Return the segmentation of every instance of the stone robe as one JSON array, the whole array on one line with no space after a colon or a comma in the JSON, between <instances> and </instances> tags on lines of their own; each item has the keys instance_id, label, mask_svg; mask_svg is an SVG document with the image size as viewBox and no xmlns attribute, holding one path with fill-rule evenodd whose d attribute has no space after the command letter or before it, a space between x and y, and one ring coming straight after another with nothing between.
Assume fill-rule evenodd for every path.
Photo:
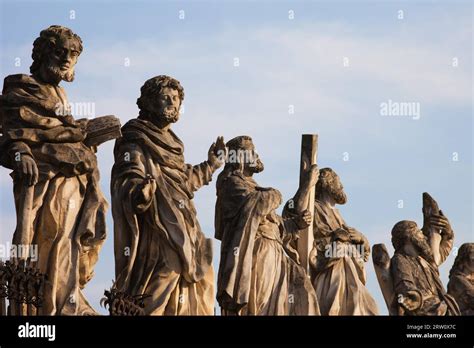
<instances>
[{"instance_id":1,"label":"stone robe","mask_svg":"<svg viewBox=\"0 0 474 348\"><path fill-rule=\"evenodd\" d=\"M21 241L38 245L38 255L37 266L41 272L47 275L44 293L44 303L38 313L45 315L81 315L96 314L80 291L93 276L93 269L106 236L105 215L107 204L99 186L99 176L95 153L82 142L84 137L79 125L72 116L55 115L58 109L66 109L68 102L64 91L61 87L47 84L31 76L19 74L6 76L0 103L1 107L2 135L0 139L0 163L7 168L15 169L16 165L14 161L28 155L35 159L39 172L39 179L37 185L29 186L14 171L11 175L13 179L15 202L17 216L29 216L29 222L23 230L19 228L19 221L13 239L13 244L17 244ZM23 197L32 194L32 201L27 201Z\"/></svg>"},{"instance_id":2,"label":"stone robe","mask_svg":"<svg viewBox=\"0 0 474 348\"><path fill-rule=\"evenodd\" d=\"M284 220L275 214L275 209L280 205L281 195L276 189L262 188L251 178L243 176L239 171L225 170L219 176L217 184L217 197L215 218L216 238L222 241L218 280L217 299L222 309L245 315L289 315L308 314L309 307L309 314L319 314L316 295L303 268L296 263L296 251L288 245L294 239L297 228L295 222L291 219Z\"/></svg>"},{"instance_id":3,"label":"stone robe","mask_svg":"<svg viewBox=\"0 0 474 348\"><path fill-rule=\"evenodd\" d=\"M316 291L322 315L378 315L377 305L365 286L366 278L363 256L358 251L353 244L336 240L333 232L342 227L345 223L338 210L334 209L316 199L314 217L314 247L310 256L313 285ZM344 254L326 255L328 248L333 252L337 250L346 251L351 250L352 254L345 256Z\"/></svg>"},{"instance_id":4,"label":"stone robe","mask_svg":"<svg viewBox=\"0 0 474 348\"><path fill-rule=\"evenodd\" d=\"M184 162L184 146L180 139L170 130L164 131L145 119L131 119L122 129L122 138L117 140L114 151L115 161L112 171L111 187L112 197L112 209L114 220L116 282L118 289L132 295L149 295L145 301L145 314L150 315L210 315L214 314L212 251L212 240L206 239L197 220L192 193L211 181L213 170L207 162L192 166ZM157 188L151 203L147 206L134 200L134 189L148 174L156 180ZM139 212L134 208L137 203L139 207Z\"/></svg>"},{"instance_id":5,"label":"stone robe","mask_svg":"<svg viewBox=\"0 0 474 348\"><path fill-rule=\"evenodd\" d=\"M455 271L450 275L450 279L448 285L448 293L455 298L457 303L459 306L462 315L474 316L474 274L469 274L463 273L459 271Z\"/></svg>"},{"instance_id":6,"label":"stone robe","mask_svg":"<svg viewBox=\"0 0 474 348\"><path fill-rule=\"evenodd\" d=\"M394 289L396 295L405 293L410 290L417 291L422 297L422 306L418 309L412 312L406 312L405 315L459 315L459 308L454 299L451 295L447 294L441 282L437 266L427 261L422 256L411 256L396 252L391 261L390 266ZM394 301L398 300L395 296Z\"/></svg>"}]
</instances>

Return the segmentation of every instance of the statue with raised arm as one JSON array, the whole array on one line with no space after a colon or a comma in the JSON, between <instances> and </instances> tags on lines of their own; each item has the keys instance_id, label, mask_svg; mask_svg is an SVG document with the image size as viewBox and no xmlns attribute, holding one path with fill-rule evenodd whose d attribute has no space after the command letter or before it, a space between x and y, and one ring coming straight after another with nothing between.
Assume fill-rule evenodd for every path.
<instances>
[{"instance_id":1,"label":"statue with raised arm","mask_svg":"<svg viewBox=\"0 0 474 348\"><path fill-rule=\"evenodd\" d=\"M290 243L298 236L298 231L308 226L311 221L311 216L307 211L285 219L275 213L282 202L281 192L273 188L262 187L254 180L253 175L263 171L263 164L256 154L252 139L248 136L239 136L227 142L228 156L224 170L220 173L216 184L217 196L215 215L215 237L222 242L217 287L217 299L224 315L286 315L319 314L316 295L303 267L298 265L298 255ZM313 167L308 172L305 187L300 189L301 200L307 199L309 188L317 178L317 168Z\"/></svg>"},{"instance_id":2,"label":"statue with raised arm","mask_svg":"<svg viewBox=\"0 0 474 348\"><path fill-rule=\"evenodd\" d=\"M375 301L366 288L366 280L365 263L368 259L370 252L370 246L365 236L354 228L348 226L337 208L335 204L345 204L347 200L340 178L332 168L324 168L320 170L315 192L313 229L314 243L309 259L312 282L317 294L322 315L375 315L379 313Z\"/></svg>"},{"instance_id":3,"label":"statue with raised arm","mask_svg":"<svg viewBox=\"0 0 474 348\"><path fill-rule=\"evenodd\" d=\"M114 220L116 289L128 296L144 296L144 315L212 315L214 311L214 285L212 261L212 240L205 237L197 219L193 198L196 191L211 181L213 173L222 165L225 154L225 144L221 136L212 144L205 161L195 166L185 163L183 142L171 129L171 125L179 120L181 104L184 98L184 91L179 81L169 76L161 75L147 80L141 88L141 95L137 101L140 116L127 122L122 128L123 137L117 140L114 149L115 163L113 167L111 180L112 210Z\"/></svg>"},{"instance_id":4,"label":"statue with raised arm","mask_svg":"<svg viewBox=\"0 0 474 348\"><path fill-rule=\"evenodd\" d=\"M395 250L394 255L390 260L387 250L383 244L374 245L373 251L374 266L390 315L459 315L459 308L453 297L446 292L440 278L438 268L446 259L452 249L454 236L450 223L429 194L423 193L423 204L424 222L421 230L414 221L403 220L395 224L391 233L393 246Z\"/></svg>"},{"instance_id":5,"label":"statue with raised arm","mask_svg":"<svg viewBox=\"0 0 474 348\"><path fill-rule=\"evenodd\" d=\"M464 243L458 250L456 258L449 274L448 293L455 298L462 315L474 316L474 243Z\"/></svg>"},{"instance_id":6,"label":"statue with raised arm","mask_svg":"<svg viewBox=\"0 0 474 348\"><path fill-rule=\"evenodd\" d=\"M6 76L0 101L1 136L0 141L0 164L12 170L17 218L17 224L12 245L38 246L38 260L31 260L31 255L16 255L22 259L33 261L38 270L46 276L43 305L37 314L43 315L81 315L96 314L82 294L82 290L93 275L93 269L106 236L105 215L107 204L99 186L99 175L95 152L97 143L88 143L86 139L89 123L87 119L75 120L69 111L70 107L64 89L59 85L61 81L73 82L76 62L83 49L81 38L66 27L54 25L42 31L33 44L31 75L21 74Z\"/></svg>"}]
</instances>

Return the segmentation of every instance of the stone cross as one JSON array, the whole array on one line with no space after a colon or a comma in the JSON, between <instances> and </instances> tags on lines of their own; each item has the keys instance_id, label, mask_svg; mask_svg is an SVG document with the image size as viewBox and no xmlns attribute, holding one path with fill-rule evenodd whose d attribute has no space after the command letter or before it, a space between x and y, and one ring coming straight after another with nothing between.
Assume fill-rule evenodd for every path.
<instances>
[{"instance_id":1,"label":"stone cross","mask_svg":"<svg viewBox=\"0 0 474 348\"><path fill-rule=\"evenodd\" d=\"M301 151L300 174L300 186L302 185L304 174L313 164L316 164L318 142L318 135L314 134L302 134ZM304 230L300 231L299 238L297 244L297 249L302 267L306 270L309 276L309 256L311 249L312 251L314 237L313 234L313 223L311 223L309 227ZM307 209L308 209L312 217L314 218L315 187L313 186L310 191Z\"/></svg>"}]
</instances>

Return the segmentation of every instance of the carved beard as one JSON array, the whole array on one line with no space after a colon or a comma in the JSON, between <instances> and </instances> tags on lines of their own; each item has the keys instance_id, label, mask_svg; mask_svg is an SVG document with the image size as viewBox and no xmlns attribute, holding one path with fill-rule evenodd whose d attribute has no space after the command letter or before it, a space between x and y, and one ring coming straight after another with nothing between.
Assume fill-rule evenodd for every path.
<instances>
[{"instance_id":1,"label":"carved beard","mask_svg":"<svg viewBox=\"0 0 474 348\"><path fill-rule=\"evenodd\" d=\"M164 121L167 123L176 123L179 119L179 110L173 107L166 107L162 112L160 116L159 114L159 119Z\"/></svg>"},{"instance_id":2,"label":"carved beard","mask_svg":"<svg viewBox=\"0 0 474 348\"><path fill-rule=\"evenodd\" d=\"M256 164L252 165L249 165L249 168L252 173L259 173L263 171L264 170L264 166L260 159L257 159Z\"/></svg>"},{"instance_id":3,"label":"carved beard","mask_svg":"<svg viewBox=\"0 0 474 348\"><path fill-rule=\"evenodd\" d=\"M328 190L328 192L337 204L342 205L346 203L347 201L347 197L343 189L333 187L329 187Z\"/></svg>"},{"instance_id":4,"label":"carved beard","mask_svg":"<svg viewBox=\"0 0 474 348\"><path fill-rule=\"evenodd\" d=\"M72 68L66 71L61 71L61 70L58 65L52 64L48 64L46 67L47 72L49 76L51 76L54 80L59 81L63 80L67 82L71 82L74 80L75 76L75 72L74 68Z\"/></svg>"},{"instance_id":5,"label":"carved beard","mask_svg":"<svg viewBox=\"0 0 474 348\"><path fill-rule=\"evenodd\" d=\"M430 246L427 241L425 237L419 238L418 238L414 235L410 235L410 240L414 246L420 253L423 258L431 262L435 261L434 260L434 256Z\"/></svg>"}]
</instances>

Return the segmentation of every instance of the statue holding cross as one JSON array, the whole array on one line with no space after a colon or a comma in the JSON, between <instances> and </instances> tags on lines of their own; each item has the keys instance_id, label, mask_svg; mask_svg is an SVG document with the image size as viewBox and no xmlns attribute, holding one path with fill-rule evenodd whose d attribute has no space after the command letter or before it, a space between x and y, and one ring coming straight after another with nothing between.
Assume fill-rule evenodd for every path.
<instances>
[{"instance_id":1,"label":"statue holding cross","mask_svg":"<svg viewBox=\"0 0 474 348\"><path fill-rule=\"evenodd\" d=\"M224 315L319 315L319 310L316 295L303 267L298 264L298 254L292 245L299 233L311 224L311 215L306 209L295 211L292 216L282 217L275 213L281 202L281 193L273 188L260 186L252 176L264 170L263 164L256 152L252 138L248 136L237 136L227 143L229 154L224 170L220 173L216 184L217 194L215 221L216 232L215 237L221 241L221 254L217 284L217 299ZM314 186L317 175L317 168L311 167L305 171L304 178L296 196L302 201L307 200L310 186ZM232 156L236 153L243 155Z\"/></svg>"},{"instance_id":2,"label":"statue holding cross","mask_svg":"<svg viewBox=\"0 0 474 348\"><path fill-rule=\"evenodd\" d=\"M306 269L317 295L320 308L322 315L374 315L378 313L376 303L365 286L366 278L364 264L368 259L370 248L369 244L364 235L355 229L347 226L340 213L335 207L336 204L346 204L347 198L338 175L330 168L324 168L319 171L319 177L316 184L312 187L306 199L301 199L297 192L294 198L287 203L284 215L290 215L296 212L306 209L312 213L313 223L305 230L300 233L296 246L298 251L301 263ZM317 135L303 135L302 140L301 163L301 173L300 180L303 180L306 168L316 164L317 146Z\"/></svg>"}]
</instances>

